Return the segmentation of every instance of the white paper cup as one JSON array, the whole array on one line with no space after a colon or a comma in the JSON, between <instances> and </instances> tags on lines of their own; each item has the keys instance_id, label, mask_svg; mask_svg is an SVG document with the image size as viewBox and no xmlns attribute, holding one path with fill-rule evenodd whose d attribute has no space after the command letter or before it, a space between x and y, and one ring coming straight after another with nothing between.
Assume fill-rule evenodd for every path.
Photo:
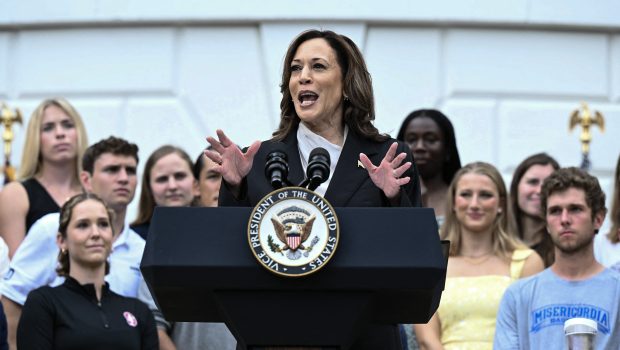
<instances>
[{"instance_id":1,"label":"white paper cup","mask_svg":"<svg viewBox=\"0 0 620 350\"><path fill-rule=\"evenodd\" d=\"M593 320L585 318L574 318L567 320L564 324L564 330L569 350L594 350L594 342L597 331L597 323Z\"/></svg>"}]
</instances>

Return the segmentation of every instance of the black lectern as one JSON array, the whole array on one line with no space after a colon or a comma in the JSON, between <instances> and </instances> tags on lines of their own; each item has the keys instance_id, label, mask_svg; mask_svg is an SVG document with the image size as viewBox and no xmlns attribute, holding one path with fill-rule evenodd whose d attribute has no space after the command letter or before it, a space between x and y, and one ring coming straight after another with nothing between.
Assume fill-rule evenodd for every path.
<instances>
[{"instance_id":1,"label":"black lectern","mask_svg":"<svg viewBox=\"0 0 620 350\"><path fill-rule=\"evenodd\" d=\"M437 309L445 281L446 259L440 242L433 210L426 208L335 208L340 224L340 241L335 255L322 270L312 275L296 278L279 277L260 266L251 252L247 237L247 223L252 208L223 207L219 208L155 208L141 266L142 272L157 303L166 318L172 321L203 322L225 322L242 347L277 346L327 346L349 349L370 324L426 323Z\"/></svg>"}]
</instances>

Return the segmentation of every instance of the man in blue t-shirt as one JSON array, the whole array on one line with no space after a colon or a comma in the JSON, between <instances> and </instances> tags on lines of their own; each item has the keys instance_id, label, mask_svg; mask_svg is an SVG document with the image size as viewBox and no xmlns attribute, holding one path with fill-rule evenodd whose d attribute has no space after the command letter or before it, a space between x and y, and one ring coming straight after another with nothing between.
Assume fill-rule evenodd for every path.
<instances>
[{"instance_id":1,"label":"man in blue t-shirt","mask_svg":"<svg viewBox=\"0 0 620 350\"><path fill-rule=\"evenodd\" d=\"M606 213L605 196L596 178L577 168L565 168L557 171L545 180L541 193L541 211L546 220L546 226L555 247L555 262L543 272L515 283L508 288L501 302L497 319L494 349L542 349L547 350L567 348L563 327L565 320L578 317L591 319L597 321L598 331L595 340L595 349L620 349L620 325L618 318L620 303L620 274L607 269L595 260L593 252L593 239L603 222Z\"/></svg>"}]
</instances>

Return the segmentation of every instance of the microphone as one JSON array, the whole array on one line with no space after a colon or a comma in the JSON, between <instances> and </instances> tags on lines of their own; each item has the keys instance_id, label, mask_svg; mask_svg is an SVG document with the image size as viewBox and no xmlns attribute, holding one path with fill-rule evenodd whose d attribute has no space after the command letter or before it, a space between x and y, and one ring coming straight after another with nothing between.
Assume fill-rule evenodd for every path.
<instances>
[{"instance_id":1,"label":"microphone","mask_svg":"<svg viewBox=\"0 0 620 350\"><path fill-rule=\"evenodd\" d=\"M306 173L308 183L309 181L308 188L310 190L315 190L321 183L325 182L329 178L330 172L330 156L327 150L321 147L317 147L311 151L309 157L309 161Z\"/></svg>"},{"instance_id":2,"label":"microphone","mask_svg":"<svg viewBox=\"0 0 620 350\"><path fill-rule=\"evenodd\" d=\"M283 148L281 142L274 143L273 150L267 154L265 169L265 175L275 190L283 187L288 184L288 176L289 170L287 156L285 152L281 150Z\"/></svg>"}]
</instances>

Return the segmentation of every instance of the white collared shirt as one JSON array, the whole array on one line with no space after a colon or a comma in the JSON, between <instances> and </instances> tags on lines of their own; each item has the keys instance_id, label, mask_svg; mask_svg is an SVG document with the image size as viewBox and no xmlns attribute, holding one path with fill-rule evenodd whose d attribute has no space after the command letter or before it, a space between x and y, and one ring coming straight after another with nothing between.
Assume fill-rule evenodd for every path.
<instances>
[{"instance_id":1,"label":"white collared shirt","mask_svg":"<svg viewBox=\"0 0 620 350\"><path fill-rule=\"evenodd\" d=\"M309 156L312 150L318 147L321 147L327 150L330 156L330 171L329 178L314 191L324 197L337 165L342 150L342 146L336 145L321 136L316 134L301 122L300 121L297 133L298 146L303 170L305 175L307 169ZM343 146L346 140L348 133L348 127L345 123Z\"/></svg>"},{"instance_id":2,"label":"white collared shirt","mask_svg":"<svg viewBox=\"0 0 620 350\"><path fill-rule=\"evenodd\" d=\"M59 213L52 213L44 216L34 223L26 236L16 251L10 263L8 271L0 281L0 294L19 304L23 305L29 292L44 285L56 286L63 283L64 278L57 275L56 270L58 263L59 248L56 243L59 223ZM109 284L111 290L121 295L129 297L137 297L138 288L141 275L139 268L145 244L144 240L126 224L122 232L114 241L109 259L110 263L110 273L106 275L105 279Z\"/></svg>"}]
</instances>

